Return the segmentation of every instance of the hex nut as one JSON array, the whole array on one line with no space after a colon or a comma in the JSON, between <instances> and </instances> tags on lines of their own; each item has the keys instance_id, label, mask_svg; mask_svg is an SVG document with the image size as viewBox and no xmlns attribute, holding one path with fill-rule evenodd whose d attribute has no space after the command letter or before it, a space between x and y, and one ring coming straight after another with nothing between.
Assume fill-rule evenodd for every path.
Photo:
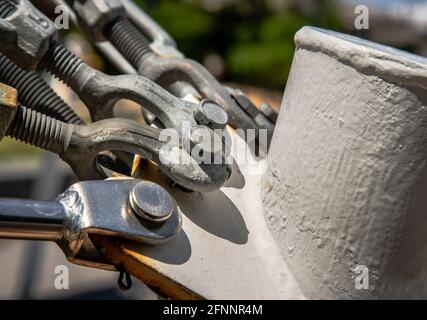
<instances>
[{"instance_id":1,"label":"hex nut","mask_svg":"<svg viewBox=\"0 0 427 320\"><path fill-rule=\"evenodd\" d=\"M201 101L199 105L195 111L195 118L199 124L208 126L213 129L224 129L228 122L228 116L225 110L219 106L219 105L212 101L206 99Z\"/></svg>"},{"instance_id":2,"label":"hex nut","mask_svg":"<svg viewBox=\"0 0 427 320\"><path fill-rule=\"evenodd\" d=\"M85 0L83 1L75 1L73 7L73 8L77 13L79 24L89 36L93 40L98 42L107 40L104 36L104 31L107 25L114 20L120 17L125 17L126 15L125 9L120 0Z\"/></svg>"},{"instance_id":3,"label":"hex nut","mask_svg":"<svg viewBox=\"0 0 427 320\"><path fill-rule=\"evenodd\" d=\"M54 23L51 21L39 11L27 0L17 0L15 4L9 4L14 7L13 12L6 17L0 18L0 31L2 35L2 45L1 52L11 59L22 68L29 70L35 69L38 64L48 50L51 39L56 36L56 29Z\"/></svg>"}]
</instances>

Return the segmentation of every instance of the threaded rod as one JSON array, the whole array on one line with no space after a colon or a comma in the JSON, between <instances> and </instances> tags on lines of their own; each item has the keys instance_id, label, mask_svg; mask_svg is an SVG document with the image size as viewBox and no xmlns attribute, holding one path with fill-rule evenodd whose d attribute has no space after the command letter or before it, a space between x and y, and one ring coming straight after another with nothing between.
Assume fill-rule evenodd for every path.
<instances>
[{"instance_id":1,"label":"threaded rod","mask_svg":"<svg viewBox=\"0 0 427 320\"><path fill-rule=\"evenodd\" d=\"M35 110L68 123L83 124L83 122L78 115L74 113L70 106L65 103L49 86L37 73L31 71L29 72L22 69L5 56L0 53L0 81L1 81L17 89L19 93L19 99L22 104Z\"/></svg>"},{"instance_id":2,"label":"threaded rod","mask_svg":"<svg viewBox=\"0 0 427 320\"><path fill-rule=\"evenodd\" d=\"M108 39L123 55L136 69L139 69L142 60L147 54L152 52L152 51L149 45L149 42L144 35L135 28L129 20L123 18L119 18L110 24L106 29L105 35Z\"/></svg>"},{"instance_id":3,"label":"threaded rod","mask_svg":"<svg viewBox=\"0 0 427 320\"><path fill-rule=\"evenodd\" d=\"M15 6L8 1L2 0L4 1L0 1L0 18L3 19L7 18L9 16L16 10Z\"/></svg>"},{"instance_id":4,"label":"threaded rod","mask_svg":"<svg viewBox=\"0 0 427 320\"><path fill-rule=\"evenodd\" d=\"M73 80L76 75L79 68L85 64L84 62L73 53L62 45L60 42L55 41L51 43L48 51L46 53L40 63L40 65L46 69L56 77L68 86L72 87Z\"/></svg>"},{"instance_id":5,"label":"threaded rod","mask_svg":"<svg viewBox=\"0 0 427 320\"><path fill-rule=\"evenodd\" d=\"M6 135L17 140L61 155L65 150L67 146L71 132L71 125L45 115L41 113L27 108L23 106L19 105L14 119L7 130Z\"/></svg>"}]
</instances>

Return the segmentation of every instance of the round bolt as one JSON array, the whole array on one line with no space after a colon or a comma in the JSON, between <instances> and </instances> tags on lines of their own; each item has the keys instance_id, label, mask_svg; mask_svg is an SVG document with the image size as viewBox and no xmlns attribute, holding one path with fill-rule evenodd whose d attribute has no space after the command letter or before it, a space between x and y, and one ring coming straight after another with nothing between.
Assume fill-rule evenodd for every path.
<instances>
[{"instance_id":1,"label":"round bolt","mask_svg":"<svg viewBox=\"0 0 427 320\"><path fill-rule=\"evenodd\" d=\"M157 184L149 181L143 181L136 184L131 191L129 196L130 204L133 210L137 215L145 220L156 222L162 222L168 219L172 214L175 209L175 202L171 196L164 188Z\"/></svg>"},{"instance_id":2,"label":"round bolt","mask_svg":"<svg viewBox=\"0 0 427 320\"><path fill-rule=\"evenodd\" d=\"M214 129L223 129L226 127L228 120L228 116L226 112L220 106L213 102L205 99L201 101L198 107L195 111L195 117L199 124L208 126Z\"/></svg>"}]
</instances>

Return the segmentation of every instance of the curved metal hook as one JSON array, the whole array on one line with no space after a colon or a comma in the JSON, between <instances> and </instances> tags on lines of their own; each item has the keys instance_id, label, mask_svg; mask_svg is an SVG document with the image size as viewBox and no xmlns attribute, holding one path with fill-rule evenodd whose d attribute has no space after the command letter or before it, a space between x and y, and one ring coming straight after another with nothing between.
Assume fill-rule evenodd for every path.
<instances>
[{"instance_id":1,"label":"curved metal hook","mask_svg":"<svg viewBox=\"0 0 427 320\"><path fill-rule=\"evenodd\" d=\"M169 147L167 142L160 141L160 129L142 125L134 121L126 119L113 118L99 121L88 125L80 126L75 126L68 145L61 156L73 169L82 181L103 178L97 165L97 156L102 152L107 150L114 151L122 151L139 155L156 163L162 171L174 181L191 190L204 191L212 191L218 189L228 178L231 172L230 167L225 160L218 164L213 163L209 164L199 163L184 149L174 146ZM179 161L169 161L167 160L179 159Z\"/></svg>"}]
</instances>

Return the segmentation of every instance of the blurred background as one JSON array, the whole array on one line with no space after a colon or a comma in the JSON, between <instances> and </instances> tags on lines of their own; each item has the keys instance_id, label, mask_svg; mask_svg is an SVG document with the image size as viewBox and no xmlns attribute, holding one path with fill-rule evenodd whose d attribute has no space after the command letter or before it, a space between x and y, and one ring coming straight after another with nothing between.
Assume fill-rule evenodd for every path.
<instances>
[{"instance_id":1,"label":"blurred background","mask_svg":"<svg viewBox=\"0 0 427 320\"><path fill-rule=\"evenodd\" d=\"M293 37L296 31L306 24L353 34L422 55L427 55L427 0L372 0L368 1L354 0L134 0L175 38L179 48L186 56L202 63L221 81L241 89L250 96L257 105L264 100L268 102L278 110L292 61L294 49ZM126 292L120 291L116 285L118 274L74 266L68 263L59 248L54 244L40 242L0 240L0 299L83 299L87 298L110 299L157 299L156 295L135 279L133 289ZM6 138L0 142L0 196L42 199L53 199L68 186L76 180L69 168L55 156ZM107 73L116 74L120 72L91 45L77 28L72 27L61 35L63 42L76 53L93 66ZM60 95L85 119L89 120L87 111L76 95L53 79L46 78ZM69 267L70 289L57 291L54 286L56 265L65 265ZM365 5L369 10L369 28L360 30L355 29L356 5ZM121 110L121 116L135 118L139 116L138 107L128 103Z\"/></svg>"}]
</instances>

